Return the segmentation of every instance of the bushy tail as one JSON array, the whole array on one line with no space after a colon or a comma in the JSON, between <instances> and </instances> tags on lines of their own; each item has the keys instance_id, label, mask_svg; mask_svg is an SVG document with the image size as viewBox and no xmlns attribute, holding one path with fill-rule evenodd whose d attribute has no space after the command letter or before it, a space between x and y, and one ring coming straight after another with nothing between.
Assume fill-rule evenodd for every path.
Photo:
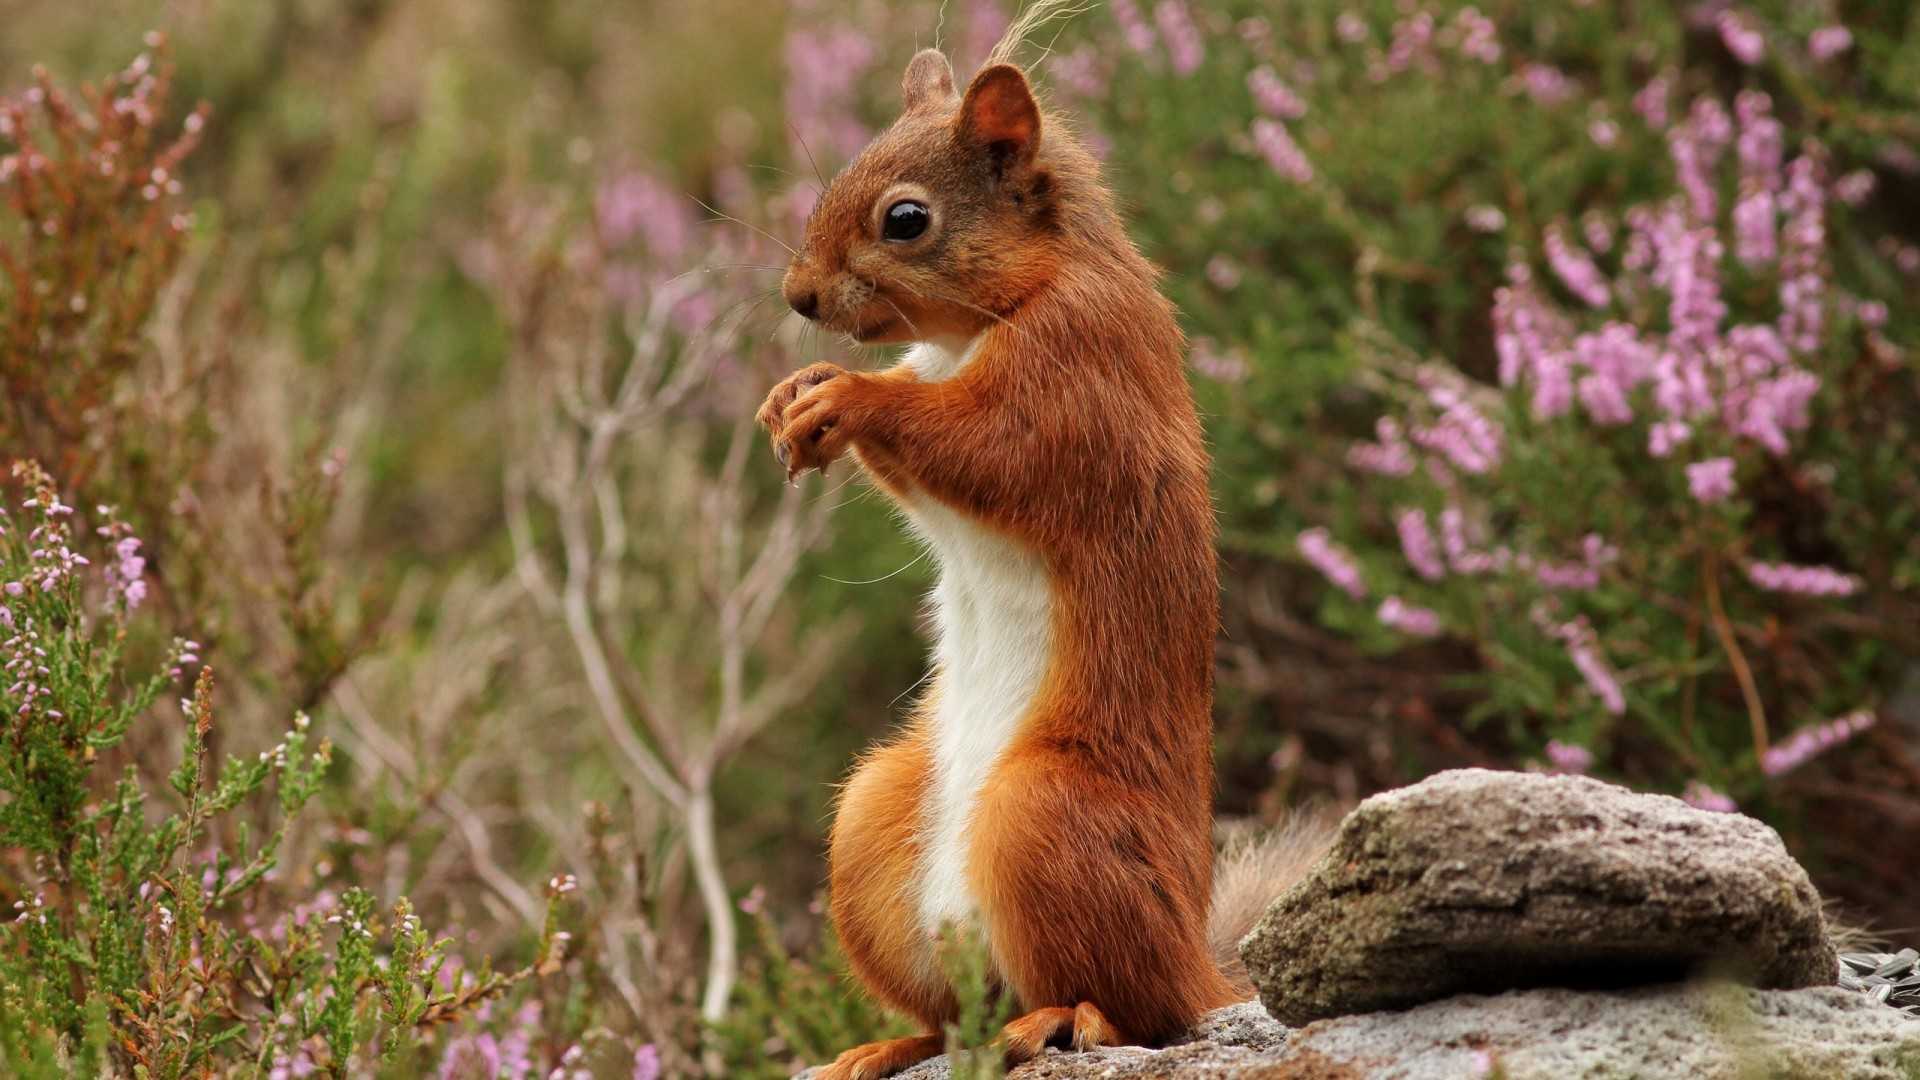
<instances>
[{"instance_id":1,"label":"bushy tail","mask_svg":"<svg viewBox=\"0 0 1920 1080\"><path fill-rule=\"evenodd\" d=\"M1309 873L1331 846L1339 817L1329 812L1296 812L1283 826L1261 832L1250 832L1229 838L1216 860L1211 911L1208 926L1210 944L1220 969L1240 994L1250 996L1253 992L1237 947L1274 900Z\"/></svg>"}]
</instances>

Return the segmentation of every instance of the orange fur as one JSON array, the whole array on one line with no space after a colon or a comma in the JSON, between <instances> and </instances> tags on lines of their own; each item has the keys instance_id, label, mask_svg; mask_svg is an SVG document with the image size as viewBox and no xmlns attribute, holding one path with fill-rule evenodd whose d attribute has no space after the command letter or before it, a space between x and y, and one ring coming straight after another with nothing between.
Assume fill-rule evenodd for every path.
<instances>
[{"instance_id":1,"label":"orange fur","mask_svg":"<svg viewBox=\"0 0 1920 1080\"><path fill-rule=\"evenodd\" d=\"M761 414L788 469L823 468L850 450L886 492L910 507L933 500L1041 559L1051 591L1051 649L1040 689L971 805L966 874L999 981L1030 1014L1008 1031L1034 1049L1071 1025L1075 1039L1163 1041L1236 996L1210 951L1213 644L1219 618L1207 454L1183 367L1184 340L1152 267L1130 243L1092 159L1055 118L1040 112L1018 67L991 65L957 98L943 58L923 52L903 80L910 108L825 191L784 287L795 308L861 341L968 341L979 335L969 364L944 381L924 381L907 364L874 374L816 364L773 389ZM839 803L831 850L834 916L858 977L878 996L937 1030L955 1011L912 903L929 782L928 702L904 735L862 760ZM901 197L926 199L934 217L926 236L904 241L882 239L885 207Z\"/></svg>"}]
</instances>

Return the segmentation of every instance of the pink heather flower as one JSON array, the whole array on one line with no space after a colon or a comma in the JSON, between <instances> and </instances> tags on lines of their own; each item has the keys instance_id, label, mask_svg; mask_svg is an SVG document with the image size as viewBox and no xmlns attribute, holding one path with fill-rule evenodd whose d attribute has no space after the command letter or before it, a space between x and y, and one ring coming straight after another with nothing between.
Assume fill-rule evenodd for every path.
<instances>
[{"instance_id":1,"label":"pink heather flower","mask_svg":"<svg viewBox=\"0 0 1920 1080\"><path fill-rule=\"evenodd\" d=\"M1543 587L1554 590L1588 590L1598 587L1600 580L1598 567L1579 564L1543 562L1536 565L1534 569L1535 578Z\"/></svg>"},{"instance_id":2,"label":"pink heather flower","mask_svg":"<svg viewBox=\"0 0 1920 1080\"><path fill-rule=\"evenodd\" d=\"M1435 20L1431 12L1417 11L1397 21L1392 28L1392 36L1386 56L1387 70L1391 72L1404 71L1418 59L1431 66L1429 50L1435 31Z\"/></svg>"},{"instance_id":3,"label":"pink heather flower","mask_svg":"<svg viewBox=\"0 0 1920 1080\"><path fill-rule=\"evenodd\" d=\"M1308 105L1268 66L1263 65L1252 70L1247 77L1247 86L1258 108L1263 112L1283 120L1297 120L1306 114Z\"/></svg>"},{"instance_id":4,"label":"pink heather flower","mask_svg":"<svg viewBox=\"0 0 1920 1080\"><path fill-rule=\"evenodd\" d=\"M1283 177L1296 183L1305 184L1313 181L1314 169L1283 123L1263 117L1253 121L1251 135L1255 148L1273 169Z\"/></svg>"},{"instance_id":5,"label":"pink heather flower","mask_svg":"<svg viewBox=\"0 0 1920 1080\"><path fill-rule=\"evenodd\" d=\"M1591 211L1583 216L1582 225L1583 235L1588 246L1594 252L1603 254L1611 250L1614 240L1612 224L1607 216L1597 211Z\"/></svg>"},{"instance_id":6,"label":"pink heather flower","mask_svg":"<svg viewBox=\"0 0 1920 1080\"><path fill-rule=\"evenodd\" d=\"M1594 756L1590 750L1582 746L1550 740L1544 750L1545 755L1555 771L1566 774L1581 775L1587 773L1594 763Z\"/></svg>"},{"instance_id":7,"label":"pink heather flower","mask_svg":"<svg viewBox=\"0 0 1920 1080\"><path fill-rule=\"evenodd\" d=\"M1813 59L1820 62L1829 60L1850 49L1853 43L1853 37L1849 29L1843 25L1835 24L1816 29L1808 37L1808 50Z\"/></svg>"},{"instance_id":8,"label":"pink heather flower","mask_svg":"<svg viewBox=\"0 0 1920 1080\"><path fill-rule=\"evenodd\" d=\"M1360 569L1348 551L1333 542L1327 529L1316 527L1302 531L1297 538L1297 546L1304 558L1324 575L1330 582L1355 599L1364 597L1366 590Z\"/></svg>"},{"instance_id":9,"label":"pink heather flower","mask_svg":"<svg viewBox=\"0 0 1920 1080\"><path fill-rule=\"evenodd\" d=\"M1403 476L1410 474L1415 466L1414 457L1399 424L1391 418L1383 417L1376 421L1377 443L1356 443L1348 450L1348 463L1364 471L1382 475Z\"/></svg>"},{"instance_id":10,"label":"pink heather flower","mask_svg":"<svg viewBox=\"0 0 1920 1080\"><path fill-rule=\"evenodd\" d=\"M1777 777L1795 769L1816 755L1850 740L1874 725L1877 716L1870 710L1862 709L1822 724L1801 729L1785 742L1774 746L1761 755L1761 768L1766 775Z\"/></svg>"},{"instance_id":11,"label":"pink heather flower","mask_svg":"<svg viewBox=\"0 0 1920 1080\"><path fill-rule=\"evenodd\" d=\"M1536 103L1550 107L1566 101L1574 95L1576 88L1572 80L1558 69L1550 65L1539 63L1528 63L1521 71L1522 83L1525 91Z\"/></svg>"},{"instance_id":12,"label":"pink heather flower","mask_svg":"<svg viewBox=\"0 0 1920 1080\"><path fill-rule=\"evenodd\" d=\"M696 226L691 201L655 177L641 172L629 172L603 180L596 194L595 207L601 239L611 247L620 247L638 238L650 254L663 261L671 261L693 245Z\"/></svg>"},{"instance_id":13,"label":"pink heather flower","mask_svg":"<svg viewBox=\"0 0 1920 1080\"><path fill-rule=\"evenodd\" d=\"M1498 39L1498 28L1494 21L1483 14L1475 7L1470 6L1460 10L1455 16L1452 26L1458 34L1458 49L1464 55L1485 64L1494 64L1501 58L1502 48Z\"/></svg>"},{"instance_id":14,"label":"pink heather flower","mask_svg":"<svg viewBox=\"0 0 1920 1080\"><path fill-rule=\"evenodd\" d=\"M1155 45L1156 37L1154 31L1133 0L1112 0L1111 7L1115 21L1121 28L1123 39L1132 51L1143 54L1150 52Z\"/></svg>"},{"instance_id":15,"label":"pink heather flower","mask_svg":"<svg viewBox=\"0 0 1920 1080\"><path fill-rule=\"evenodd\" d=\"M1663 74L1651 78L1633 97L1633 107L1649 126L1655 129L1664 129L1670 121L1668 98L1671 82L1669 76Z\"/></svg>"},{"instance_id":16,"label":"pink heather flower","mask_svg":"<svg viewBox=\"0 0 1920 1080\"><path fill-rule=\"evenodd\" d=\"M1740 12L1730 9L1721 12L1715 23L1722 41L1733 56L1743 64L1750 66L1758 63L1765 55L1765 38Z\"/></svg>"},{"instance_id":17,"label":"pink heather flower","mask_svg":"<svg viewBox=\"0 0 1920 1080\"><path fill-rule=\"evenodd\" d=\"M1771 262L1777 255L1776 230L1776 207L1772 192L1763 187L1753 187L1735 205L1732 215L1735 255L1743 265L1756 266Z\"/></svg>"},{"instance_id":18,"label":"pink heather flower","mask_svg":"<svg viewBox=\"0 0 1920 1080\"><path fill-rule=\"evenodd\" d=\"M1441 634L1442 626L1439 615L1430 609L1407 603L1397 596L1391 596L1384 599L1377 611L1377 617L1385 625L1415 637L1433 637Z\"/></svg>"},{"instance_id":19,"label":"pink heather flower","mask_svg":"<svg viewBox=\"0 0 1920 1080\"><path fill-rule=\"evenodd\" d=\"M764 911L766 898L766 891L763 885L756 884L749 892L738 901L737 905L742 912L749 915L759 915Z\"/></svg>"},{"instance_id":20,"label":"pink heather flower","mask_svg":"<svg viewBox=\"0 0 1920 1080\"><path fill-rule=\"evenodd\" d=\"M1203 337L1194 341L1191 358L1195 370L1202 375L1217 382L1228 383L1237 383L1245 380L1250 370L1250 365L1243 350L1237 347L1222 352L1212 339Z\"/></svg>"},{"instance_id":21,"label":"pink heather flower","mask_svg":"<svg viewBox=\"0 0 1920 1080\"><path fill-rule=\"evenodd\" d=\"M1172 69L1178 76L1190 75L1199 68L1204 58L1204 47L1201 34L1185 4L1179 0L1161 0L1154 7L1154 17L1167 48Z\"/></svg>"},{"instance_id":22,"label":"pink heather flower","mask_svg":"<svg viewBox=\"0 0 1920 1080\"><path fill-rule=\"evenodd\" d=\"M1771 113L1771 98L1762 91L1745 90L1736 97L1735 108L1740 130L1736 146L1744 178L1751 182L1777 187L1784 151L1784 127Z\"/></svg>"},{"instance_id":23,"label":"pink heather flower","mask_svg":"<svg viewBox=\"0 0 1920 1080\"><path fill-rule=\"evenodd\" d=\"M1408 562L1423 579L1435 581L1446 576L1446 567L1440 556L1434 536L1425 513L1416 508L1402 510L1396 517L1396 524L1403 551Z\"/></svg>"},{"instance_id":24,"label":"pink heather flower","mask_svg":"<svg viewBox=\"0 0 1920 1080\"><path fill-rule=\"evenodd\" d=\"M1870 169L1857 169L1839 178L1833 185L1833 196L1847 206L1858 206L1866 202L1871 196L1877 185L1876 176Z\"/></svg>"},{"instance_id":25,"label":"pink heather flower","mask_svg":"<svg viewBox=\"0 0 1920 1080\"><path fill-rule=\"evenodd\" d=\"M1242 279L1242 270L1231 258L1221 254L1216 254L1210 258L1205 268L1206 276L1211 284L1224 291L1230 291L1238 287Z\"/></svg>"},{"instance_id":26,"label":"pink heather flower","mask_svg":"<svg viewBox=\"0 0 1920 1080\"><path fill-rule=\"evenodd\" d=\"M1341 12L1335 22L1335 33L1344 43L1357 44L1367 39L1370 35L1368 24L1361 16L1350 10Z\"/></svg>"},{"instance_id":27,"label":"pink heather flower","mask_svg":"<svg viewBox=\"0 0 1920 1080\"><path fill-rule=\"evenodd\" d=\"M1049 63L1048 74L1053 83L1065 89L1069 94L1084 99L1096 99L1106 94L1107 82L1098 51L1090 46L1082 46L1070 52L1055 55Z\"/></svg>"},{"instance_id":28,"label":"pink heather flower","mask_svg":"<svg viewBox=\"0 0 1920 1080\"><path fill-rule=\"evenodd\" d=\"M1505 569L1511 556L1503 547L1489 553L1474 550L1465 515L1458 507L1450 506L1440 514L1442 543L1449 565L1458 573L1476 575Z\"/></svg>"},{"instance_id":29,"label":"pink heather flower","mask_svg":"<svg viewBox=\"0 0 1920 1080\"><path fill-rule=\"evenodd\" d=\"M804 26L789 30L785 40L786 83L784 95L797 157L810 148L814 155L850 158L863 147L871 135L856 111L859 84L878 56L872 38L851 26L816 27Z\"/></svg>"},{"instance_id":30,"label":"pink heather flower","mask_svg":"<svg viewBox=\"0 0 1920 1080\"><path fill-rule=\"evenodd\" d=\"M1650 426L1648 451L1650 455L1656 458L1666 458L1679 446L1689 440L1692 435L1692 426L1681 420L1669 419L1657 422Z\"/></svg>"},{"instance_id":31,"label":"pink heather flower","mask_svg":"<svg viewBox=\"0 0 1920 1080\"><path fill-rule=\"evenodd\" d=\"M998 0L970 0L965 9L964 28L964 39L960 54L972 63L978 63L986 58L1003 35L1010 23L1007 13Z\"/></svg>"},{"instance_id":32,"label":"pink heather flower","mask_svg":"<svg viewBox=\"0 0 1920 1080\"><path fill-rule=\"evenodd\" d=\"M1698 780L1688 782L1681 796L1684 801L1698 809L1714 812L1731 813L1738 811L1737 804L1729 797Z\"/></svg>"},{"instance_id":33,"label":"pink heather flower","mask_svg":"<svg viewBox=\"0 0 1920 1080\"><path fill-rule=\"evenodd\" d=\"M649 1043L637 1048L634 1054L631 1076L631 1080L660 1080L663 1075L659 1052L655 1044Z\"/></svg>"},{"instance_id":34,"label":"pink heather flower","mask_svg":"<svg viewBox=\"0 0 1920 1080\"><path fill-rule=\"evenodd\" d=\"M1594 308L1604 308L1610 301L1611 295L1604 275L1586 252L1569 243L1562 228L1556 224L1547 229L1545 237L1545 251L1549 264L1565 286L1585 303Z\"/></svg>"},{"instance_id":35,"label":"pink heather flower","mask_svg":"<svg viewBox=\"0 0 1920 1080\"><path fill-rule=\"evenodd\" d=\"M1504 437L1500 428L1474 408L1458 390L1443 383L1436 382L1428 387L1428 398L1443 410L1440 419L1433 425L1416 427L1409 434L1415 444L1440 455L1449 465L1471 474L1486 474L1497 468L1503 456Z\"/></svg>"},{"instance_id":36,"label":"pink heather flower","mask_svg":"<svg viewBox=\"0 0 1920 1080\"><path fill-rule=\"evenodd\" d=\"M1475 231L1488 234L1500 232L1506 226L1506 216L1499 208L1486 204L1478 204L1468 208L1464 215L1466 224Z\"/></svg>"},{"instance_id":37,"label":"pink heather flower","mask_svg":"<svg viewBox=\"0 0 1920 1080\"><path fill-rule=\"evenodd\" d=\"M1717 457L1685 466L1690 493L1695 499L1703 504L1717 503L1725 500L1734 494L1736 487L1734 476L1735 464L1731 457Z\"/></svg>"},{"instance_id":38,"label":"pink heather flower","mask_svg":"<svg viewBox=\"0 0 1920 1080\"><path fill-rule=\"evenodd\" d=\"M1818 348L1824 323L1826 284L1822 256L1825 238L1824 219L1824 189L1819 161L1803 154L1787 167L1787 185L1781 202L1789 217L1782 235L1781 281L1778 289L1782 311L1779 320L1781 335L1795 352L1808 353Z\"/></svg>"},{"instance_id":39,"label":"pink heather flower","mask_svg":"<svg viewBox=\"0 0 1920 1080\"><path fill-rule=\"evenodd\" d=\"M1757 586L1765 590L1811 596L1848 596L1858 592L1862 585L1861 579L1826 566L1782 563L1766 563L1754 561L1746 564L1747 577Z\"/></svg>"},{"instance_id":40,"label":"pink heather flower","mask_svg":"<svg viewBox=\"0 0 1920 1080\"><path fill-rule=\"evenodd\" d=\"M1591 627L1582 618L1558 628L1570 659L1591 691L1599 698L1604 708L1613 715L1624 714L1626 706L1624 695L1617 678L1601 654Z\"/></svg>"}]
</instances>

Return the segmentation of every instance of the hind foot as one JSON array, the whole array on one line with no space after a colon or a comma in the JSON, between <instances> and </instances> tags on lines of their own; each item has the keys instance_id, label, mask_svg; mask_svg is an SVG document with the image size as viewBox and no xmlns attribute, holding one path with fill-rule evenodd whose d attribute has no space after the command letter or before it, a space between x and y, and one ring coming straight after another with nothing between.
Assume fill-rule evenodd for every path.
<instances>
[{"instance_id":1,"label":"hind foot","mask_svg":"<svg viewBox=\"0 0 1920 1080\"><path fill-rule=\"evenodd\" d=\"M923 1035L864 1044L845 1051L815 1074L815 1080L877 1080L894 1074L944 1052L944 1038L939 1035Z\"/></svg>"},{"instance_id":2,"label":"hind foot","mask_svg":"<svg viewBox=\"0 0 1920 1080\"><path fill-rule=\"evenodd\" d=\"M1048 1045L1070 1046L1076 1050L1086 1050L1102 1046L1128 1045L1129 1041L1092 1002L1082 1002L1072 1008L1060 1006L1037 1009L1008 1023L1003 1029L1001 1038L1009 1066L1036 1058Z\"/></svg>"}]
</instances>

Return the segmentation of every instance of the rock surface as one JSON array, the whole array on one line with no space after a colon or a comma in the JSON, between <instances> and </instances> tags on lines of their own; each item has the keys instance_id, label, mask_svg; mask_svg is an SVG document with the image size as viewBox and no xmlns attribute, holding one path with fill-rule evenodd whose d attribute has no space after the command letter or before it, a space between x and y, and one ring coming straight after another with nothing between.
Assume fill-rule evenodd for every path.
<instances>
[{"instance_id":1,"label":"rock surface","mask_svg":"<svg viewBox=\"0 0 1920 1080\"><path fill-rule=\"evenodd\" d=\"M1610 988L1671 981L1707 967L1762 988L1783 989L1834 984L1838 969L1816 890L1771 828L1746 816L1700 811L1672 797L1639 794L1589 778L1459 769L1367 800L1345 819L1333 849L1312 874L1276 902L1242 945L1242 955L1268 1009L1287 1024L1421 1004L1458 994L1536 987Z\"/></svg>"},{"instance_id":2,"label":"rock surface","mask_svg":"<svg viewBox=\"0 0 1920 1080\"><path fill-rule=\"evenodd\" d=\"M1488 997L1467 995L1403 1011L1375 1013L1321 1021L1290 1032L1249 1002L1210 1015L1193 1041L1160 1050L1110 1048L1081 1054L1055 1050L1009 1073L1009 1080L1447 1080L1498 1075L1510 1080L1573 1080L1586 1077L1649 1080L1724 1080L1761 1076L1784 1080L1920 1080L1920 1024L1857 993L1836 988L1770 992L1722 984L1658 986L1610 993L1539 989ZM901 1080L949 1080L950 1072L943 1057L900 1074Z\"/></svg>"}]
</instances>

